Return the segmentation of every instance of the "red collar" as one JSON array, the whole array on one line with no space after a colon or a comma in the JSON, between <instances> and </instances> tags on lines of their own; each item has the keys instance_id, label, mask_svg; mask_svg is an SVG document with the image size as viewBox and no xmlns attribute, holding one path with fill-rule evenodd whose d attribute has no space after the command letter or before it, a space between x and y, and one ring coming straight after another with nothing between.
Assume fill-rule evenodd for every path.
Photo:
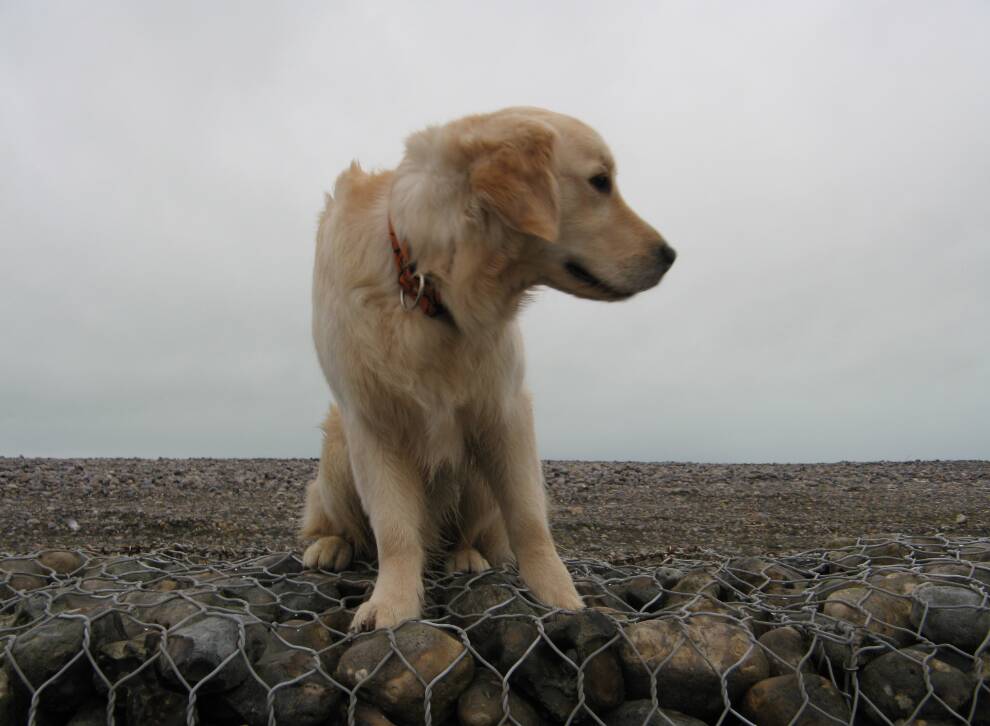
<instances>
[{"instance_id":1,"label":"red collar","mask_svg":"<svg viewBox=\"0 0 990 726\"><path fill-rule=\"evenodd\" d=\"M411 253L407 241L400 242L389 218L388 227L390 240L398 274L398 281L402 294L402 305L408 310L418 307L427 317L437 317L450 314L442 303L440 295L433 283L427 276L417 273L415 263L410 260Z\"/></svg>"}]
</instances>

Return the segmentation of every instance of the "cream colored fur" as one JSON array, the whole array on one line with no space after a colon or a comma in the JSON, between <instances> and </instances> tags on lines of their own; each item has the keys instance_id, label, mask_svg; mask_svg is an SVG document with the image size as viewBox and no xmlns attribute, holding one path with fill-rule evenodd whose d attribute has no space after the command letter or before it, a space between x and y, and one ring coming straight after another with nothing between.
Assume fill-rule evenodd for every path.
<instances>
[{"instance_id":1,"label":"cream colored fur","mask_svg":"<svg viewBox=\"0 0 990 726\"><path fill-rule=\"evenodd\" d=\"M575 119L534 108L512 108L427 129L408 138L405 158L395 171L367 174L355 163L339 176L320 221L314 269L313 332L319 360L336 402L327 416L318 475L308 488L302 535L316 540L304 551L305 566L341 570L355 557L379 559L379 574L373 594L355 613L352 629L390 627L421 614L422 571L431 552L447 552L448 569L478 571L515 560L523 580L537 598L551 606L574 610L583 606L552 542L529 393L524 384L523 346L515 316L529 289L541 284L593 299L621 299L657 284L674 257L659 234L626 207L614 185L614 161L598 134ZM390 217L399 237L409 242L418 271L431 277L452 317L449 321L400 308L397 276L387 232ZM602 191L603 174L613 188Z\"/></svg>"}]
</instances>

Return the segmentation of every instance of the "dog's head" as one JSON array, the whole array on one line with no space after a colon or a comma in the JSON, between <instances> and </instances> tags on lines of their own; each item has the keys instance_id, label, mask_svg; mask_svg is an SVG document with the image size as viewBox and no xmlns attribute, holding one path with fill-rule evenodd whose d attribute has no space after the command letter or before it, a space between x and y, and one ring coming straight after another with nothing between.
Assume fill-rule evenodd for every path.
<instances>
[{"instance_id":1,"label":"dog's head","mask_svg":"<svg viewBox=\"0 0 990 726\"><path fill-rule=\"evenodd\" d=\"M483 117L464 130L460 140L467 165L470 190L477 204L512 232L529 238L527 259L538 279L534 281L582 297L603 300L620 300L656 285L674 262L676 254L657 231L634 213L624 202L617 187L615 163L607 146L596 132L576 119L539 109L513 108Z\"/></svg>"},{"instance_id":2,"label":"dog's head","mask_svg":"<svg viewBox=\"0 0 990 726\"><path fill-rule=\"evenodd\" d=\"M661 235L626 206L618 190L614 158L595 130L571 117L536 108L510 108L495 113L471 116L415 134L408 140L406 157L399 169L391 198L392 211L421 252L438 261L434 268L441 277L455 278L453 258L466 220L470 220L496 248L487 250L483 263L490 270L512 277L512 289L521 290L541 283L580 297L602 300L622 300L658 284L677 256ZM456 257L465 261L463 250Z\"/></svg>"}]
</instances>

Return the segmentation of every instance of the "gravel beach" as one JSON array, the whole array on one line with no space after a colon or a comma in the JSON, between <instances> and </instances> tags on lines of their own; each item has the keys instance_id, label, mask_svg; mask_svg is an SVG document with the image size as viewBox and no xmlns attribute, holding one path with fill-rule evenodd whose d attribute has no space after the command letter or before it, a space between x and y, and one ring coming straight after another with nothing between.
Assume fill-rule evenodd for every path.
<instances>
[{"instance_id":1,"label":"gravel beach","mask_svg":"<svg viewBox=\"0 0 990 726\"><path fill-rule=\"evenodd\" d=\"M727 554L784 553L825 546L834 537L887 533L990 535L990 461L937 461L817 464L727 465L668 463L545 461L544 470L552 506L552 527L563 556L642 562L662 559L666 554L711 549ZM316 459L64 459L0 458L0 551L24 553L51 547L85 547L107 552L133 552L179 543L210 557L235 557L267 549L298 549L295 531L302 507L304 486L316 474Z\"/></svg>"}]
</instances>

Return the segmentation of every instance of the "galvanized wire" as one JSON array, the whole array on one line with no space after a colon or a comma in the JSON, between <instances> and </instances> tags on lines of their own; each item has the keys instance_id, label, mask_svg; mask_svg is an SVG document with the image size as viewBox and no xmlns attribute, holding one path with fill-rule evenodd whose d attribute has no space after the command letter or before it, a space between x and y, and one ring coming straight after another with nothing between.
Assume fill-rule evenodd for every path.
<instances>
[{"instance_id":1,"label":"galvanized wire","mask_svg":"<svg viewBox=\"0 0 990 726\"><path fill-rule=\"evenodd\" d=\"M182 547L124 556L106 556L81 549L0 556L0 723L25 724L350 724L663 724L815 724L990 723L990 538L890 536L860 538L789 556L729 557L708 550L692 556L671 556L649 566L570 559L567 564L589 609L574 614L547 608L533 598L512 569L465 574L427 573L423 620L378 633L348 633L352 613L370 594L377 574L373 563L361 563L344 573L305 572L297 554L275 552L226 562L206 561Z\"/></svg>"}]
</instances>

